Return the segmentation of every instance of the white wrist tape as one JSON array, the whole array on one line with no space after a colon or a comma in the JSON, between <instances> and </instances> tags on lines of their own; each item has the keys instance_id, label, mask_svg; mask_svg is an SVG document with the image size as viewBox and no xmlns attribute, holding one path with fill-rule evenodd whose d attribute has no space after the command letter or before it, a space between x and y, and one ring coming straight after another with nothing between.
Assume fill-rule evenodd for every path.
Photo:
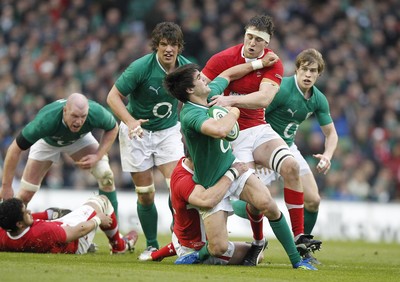
<instances>
[{"instance_id":1,"label":"white wrist tape","mask_svg":"<svg viewBox=\"0 0 400 282\"><path fill-rule=\"evenodd\" d=\"M227 171L224 175L228 177L232 182L239 177L239 173L237 169L233 167L232 167L227 170Z\"/></svg>"},{"instance_id":2,"label":"white wrist tape","mask_svg":"<svg viewBox=\"0 0 400 282\"><path fill-rule=\"evenodd\" d=\"M239 173L237 169L234 167L230 167L229 169L234 175L234 176L236 180L239 176Z\"/></svg>"},{"instance_id":3,"label":"white wrist tape","mask_svg":"<svg viewBox=\"0 0 400 282\"><path fill-rule=\"evenodd\" d=\"M232 171L230 170L229 170L223 175L229 178L232 182L235 180L235 177Z\"/></svg>"},{"instance_id":4,"label":"white wrist tape","mask_svg":"<svg viewBox=\"0 0 400 282\"><path fill-rule=\"evenodd\" d=\"M263 69L262 68L264 67L262 61L263 60L254 60L256 61L252 61L251 63L253 70Z\"/></svg>"},{"instance_id":5,"label":"white wrist tape","mask_svg":"<svg viewBox=\"0 0 400 282\"><path fill-rule=\"evenodd\" d=\"M101 224L101 220L98 216L94 216L94 217L90 219L95 223L95 229L97 229L97 227Z\"/></svg>"}]
</instances>

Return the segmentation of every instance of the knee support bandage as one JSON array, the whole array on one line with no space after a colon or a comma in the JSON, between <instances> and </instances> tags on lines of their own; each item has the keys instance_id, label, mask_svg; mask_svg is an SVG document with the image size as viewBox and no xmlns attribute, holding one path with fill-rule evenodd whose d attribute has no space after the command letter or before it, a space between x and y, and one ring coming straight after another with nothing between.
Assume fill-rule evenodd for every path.
<instances>
[{"instance_id":1,"label":"knee support bandage","mask_svg":"<svg viewBox=\"0 0 400 282\"><path fill-rule=\"evenodd\" d=\"M269 163L270 168L279 173L283 162L286 158L291 157L295 158L294 157L287 146L279 146L272 152Z\"/></svg>"}]
</instances>

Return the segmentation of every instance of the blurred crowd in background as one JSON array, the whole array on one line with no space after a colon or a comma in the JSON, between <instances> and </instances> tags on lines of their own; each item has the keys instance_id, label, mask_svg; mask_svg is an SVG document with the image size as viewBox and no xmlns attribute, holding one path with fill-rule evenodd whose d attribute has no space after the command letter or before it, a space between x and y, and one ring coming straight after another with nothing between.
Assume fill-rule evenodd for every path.
<instances>
[{"instance_id":1,"label":"blurred crowd in background","mask_svg":"<svg viewBox=\"0 0 400 282\"><path fill-rule=\"evenodd\" d=\"M344 0L319 1L315 0L260 1L254 0L133 0L129 1L93 0L2 0L0 4L0 164L4 158L7 148L23 126L27 124L45 104L65 97L74 92L84 93L88 97L106 106L106 97L116 78L133 60L150 52L149 37L156 24L163 21L174 21L182 27L186 44L183 54L202 66L213 54L243 41L244 26L251 17L257 14L267 14L273 17L276 28L269 47L283 60L286 77L293 74L295 57L302 50L310 47L318 49L324 56L327 66L316 86L325 93L330 103L332 117L339 135L339 144L332 162L332 167L327 175L316 175L322 199L391 202L400 201L400 1ZM73 189L84 189L98 186L92 175L76 169L67 156L58 165L54 165L43 183L50 189L69 187ZM300 127L296 142L303 155L308 156L311 167L315 167L316 163L311 154L323 153L324 139L315 118L311 118ZM116 142L109 154L118 189L133 189L130 175L121 172L118 142ZM21 175L26 162L20 161L17 176ZM272 192L279 197L282 189L272 187ZM167 189L160 181L158 189Z\"/></svg>"}]
</instances>

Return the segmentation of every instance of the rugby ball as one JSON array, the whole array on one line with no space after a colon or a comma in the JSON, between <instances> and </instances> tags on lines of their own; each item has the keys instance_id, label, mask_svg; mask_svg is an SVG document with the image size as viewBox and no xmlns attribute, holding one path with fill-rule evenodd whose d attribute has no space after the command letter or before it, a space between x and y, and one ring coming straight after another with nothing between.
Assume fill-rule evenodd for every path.
<instances>
[{"instance_id":1,"label":"rugby ball","mask_svg":"<svg viewBox=\"0 0 400 282\"><path fill-rule=\"evenodd\" d=\"M213 106L209 108L208 113L209 116L217 120L223 117L229 112L226 108L219 106ZM234 141L238 136L240 131L238 122L236 120L236 122L232 129L229 133L224 139L227 141Z\"/></svg>"}]
</instances>

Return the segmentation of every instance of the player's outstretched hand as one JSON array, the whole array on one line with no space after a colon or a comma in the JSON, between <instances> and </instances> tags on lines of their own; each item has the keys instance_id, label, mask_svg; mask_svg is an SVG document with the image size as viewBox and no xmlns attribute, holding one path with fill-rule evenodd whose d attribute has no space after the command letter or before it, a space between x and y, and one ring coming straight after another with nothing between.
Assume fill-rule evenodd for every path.
<instances>
[{"instance_id":1,"label":"player's outstretched hand","mask_svg":"<svg viewBox=\"0 0 400 282\"><path fill-rule=\"evenodd\" d=\"M331 166L331 164L330 159L321 154L315 154L312 156L320 160L316 167L318 172L323 174L326 175Z\"/></svg>"}]
</instances>

